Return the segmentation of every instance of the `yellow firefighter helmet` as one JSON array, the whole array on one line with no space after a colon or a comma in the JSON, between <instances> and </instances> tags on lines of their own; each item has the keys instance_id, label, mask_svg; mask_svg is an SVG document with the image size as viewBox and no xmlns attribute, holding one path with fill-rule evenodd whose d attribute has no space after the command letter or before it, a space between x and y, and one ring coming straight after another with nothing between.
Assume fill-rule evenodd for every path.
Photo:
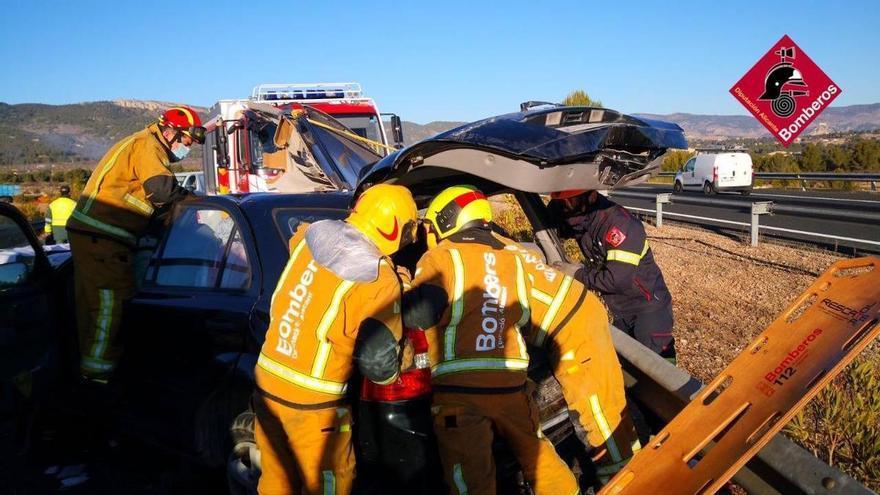
<instances>
[{"instance_id":1,"label":"yellow firefighter helmet","mask_svg":"<svg viewBox=\"0 0 880 495\"><path fill-rule=\"evenodd\" d=\"M384 255L390 255L413 241L416 237L418 224L417 209L410 191L403 186L380 184L369 188L361 194L346 221L357 229L374 243Z\"/></svg>"},{"instance_id":2,"label":"yellow firefighter helmet","mask_svg":"<svg viewBox=\"0 0 880 495\"><path fill-rule=\"evenodd\" d=\"M429 226L429 244L432 245L465 228L491 222L493 218L490 205L484 194L475 187L468 185L459 185L447 188L437 195L430 203L425 214L425 219ZM431 233L436 239L431 239Z\"/></svg>"}]
</instances>

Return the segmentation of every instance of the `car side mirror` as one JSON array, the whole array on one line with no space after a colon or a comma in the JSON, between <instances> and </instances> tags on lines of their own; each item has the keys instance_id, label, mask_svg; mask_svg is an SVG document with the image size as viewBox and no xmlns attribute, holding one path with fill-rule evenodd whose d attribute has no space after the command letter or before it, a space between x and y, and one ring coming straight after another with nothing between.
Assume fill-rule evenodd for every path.
<instances>
[{"instance_id":1,"label":"car side mirror","mask_svg":"<svg viewBox=\"0 0 880 495\"><path fill-rule=\"evenodd\" d=\"M404 146L404 138L402 125L402 121L398 115L391 115L392 133L392 138L394 147L399 149Z\"/></svg>"},{"instance_id":2,"label":"car side mirror","mask_svg":"<svg viewBox=\"0 0 880 495\"><path fill-rule=\"evenodd\" d=\"M28 272L28 265L23 262L13 262L0 265L0 289L17 286L22 284L27 280Z\"/></svg>"}]
</instances>

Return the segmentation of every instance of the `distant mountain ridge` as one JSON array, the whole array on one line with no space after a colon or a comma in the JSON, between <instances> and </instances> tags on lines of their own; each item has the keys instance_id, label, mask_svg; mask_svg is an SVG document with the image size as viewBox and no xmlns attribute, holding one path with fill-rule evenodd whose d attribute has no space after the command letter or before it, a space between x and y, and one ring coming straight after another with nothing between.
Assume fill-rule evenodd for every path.
<instances>
[{"instance_id":1,"label":"distant mountain ridge","mask_svg":"<svg viewBox=\"0 0 880 495\"><path fill-rule=\"evenodd\" d=\"M664 115L652 114L636 114L644 117L674 122L681 126L689 139L715 139L720 140L736 138L758 138L770 136L767 130L752 116L718 115L706 115L682 113ZM880 129L880 103L833 107L825 109L806 131L807 136L841 132L866 131Z\"/></svg>"},{"instance_id":2,"label":"distant mountain ridge","mask_svg":"<svg viewBox=\"0 0 880 495\"><path fill-rule=\"evenodd\" d=\"M117 100L61 105L0 103L0 165L63 162L93 162L98 160L115 141L142 128L159 116L163 110L175 103L143 100ZM769 133L751 116L674 113L670 114L637 114L645 117L674 122L682 126L689 139L725 139L770 137ZM880 128L880 103L827 108L807 130L807 134L872 130ZM411 144L465 123L455 121L437 121L424 124L403 121L405 143ZM208 109L197 107L196 110L205 115Z\"/></svg>"}]
</instances>

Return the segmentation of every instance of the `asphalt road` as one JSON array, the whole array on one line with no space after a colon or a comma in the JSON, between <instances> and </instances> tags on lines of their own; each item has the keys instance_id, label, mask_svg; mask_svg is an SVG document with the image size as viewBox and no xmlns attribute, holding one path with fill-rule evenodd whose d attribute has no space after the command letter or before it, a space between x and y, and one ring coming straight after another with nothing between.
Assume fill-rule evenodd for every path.
<instances>
[{"instance_id":1,"label":"asphalt road","mask_svg":"<svg viewBox=\"0 0 880 495\"><path fill-rule=\"evenodd\" d=\"M737 206L709 206L675 203L676 195L672 195L672 204L663 205L664 213L675 213L706 218L702 219L689 219L673 216L664 216L664 221L688 222L701 225L719 227L749 236L749 227L726 224L711 219L749 223L751 203L756 202L771 201L778 205L787 205L830 210L844 218L828 218L813 214L776 213L760 216L760 225L804 232L817 233L839 238L821 237L802 233L761 230L761 235L814 243L819 242L825 246L855 253L880 253L880 222L856 218L846 218L848 214L869 213L880 216L880 193L868 191L838 191L778 189L755 189L749 197L736 193L720 193L709 198L738 202ZM656 208L655 199L651 197L641 198L625 197L612 193L612 199L624 206L652 210ZM621 193L632 192L653 195L672 192L671 185L658 185L652 184L622 189ZM682 197L707 198L702 192L683 192Z\"/></svg>"}]
</instances>

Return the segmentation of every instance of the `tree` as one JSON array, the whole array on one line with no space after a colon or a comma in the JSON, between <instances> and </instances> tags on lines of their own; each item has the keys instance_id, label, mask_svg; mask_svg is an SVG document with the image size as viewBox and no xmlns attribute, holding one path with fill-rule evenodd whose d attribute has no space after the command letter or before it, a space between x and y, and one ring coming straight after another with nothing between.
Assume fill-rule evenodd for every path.
<instances>
[{"instance_id":1,"label":"tree","mask_svg":"<svg viewBox=\"0 0 880 495\"><path fill-rule=\"evenodd\" d=\"M858 170L869 171L875 171L880 170L880 142L873 140L868 140L860 137L855 143L853 147L852 159L854 162L853 167Z\"/></svg>"},{"instance_id":2,"label":"tree","mask_svg":"<svg viewBox=\"0 0 880 495\"><path fill-rule=\"evenodd\" d=\"M684 150L676 150L667 153L661 165L661 171L666 172L676 172L681 169L683 165L688 161L693 154Z\"/></svg>"},{"instance_id":3,"label":"tree","mask_svg":"<svg viewBox=\"0 0 880 495\"><path fill-rule=\"evenodd\" d=\"M602 107L601 101L590 98L586 91L582 90L574 90L566 96L562 103L567 106L579 106Z\"/></svg>"},{"instance_id":4,"label":"tree","mask_svg":"<svg viewBox=\"0 0 880 495\"><path fill-rule=\"evenodd\" d=\"M844 148L838 145L831 145L826 147L824 160L825 162L825 167L827 171L842 171L847 169L850 164L850 157Z\"/></svg>"},{"instance_id":5,"label":"tree","mask_svg":"<svg viewBox=\"0 0 880 495\"><path fill-rule=\"evenodd\" d=\"M803 150L799 160L801 170L807 172L815 172L823 170L823 162L822 151L820 147L812 143L808 143Z\"/></svg>"}]
</instances>

